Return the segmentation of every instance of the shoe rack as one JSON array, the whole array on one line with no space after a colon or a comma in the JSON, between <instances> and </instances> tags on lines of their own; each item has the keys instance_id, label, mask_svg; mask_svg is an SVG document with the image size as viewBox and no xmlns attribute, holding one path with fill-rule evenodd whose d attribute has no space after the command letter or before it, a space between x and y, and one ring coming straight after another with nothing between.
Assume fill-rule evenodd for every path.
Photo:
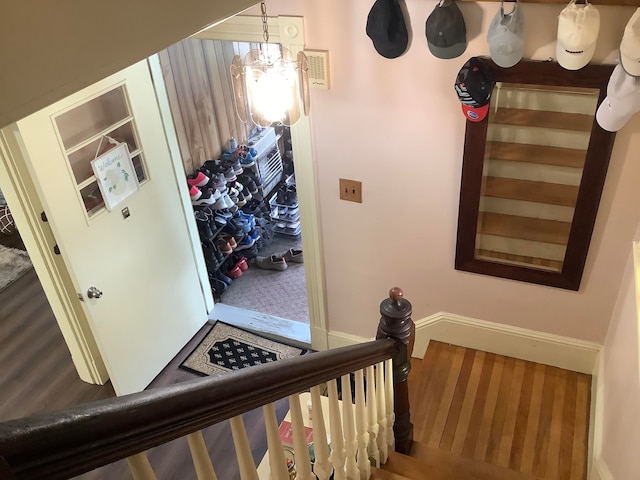
<instances>
[{"instance_id":1,"label":"shoe rack","mask_svg":"<svg viewBox=\"0 0 640 480\"><path fill-rule=\"evenodd\" d=\"M269 200L269 205L271 209L270 218L275 224L275 232L281 234L291 236L298 236L301 232L301 227L299 210L295 183L285 183L281 184Z\"/></svg>"}]
</instances>

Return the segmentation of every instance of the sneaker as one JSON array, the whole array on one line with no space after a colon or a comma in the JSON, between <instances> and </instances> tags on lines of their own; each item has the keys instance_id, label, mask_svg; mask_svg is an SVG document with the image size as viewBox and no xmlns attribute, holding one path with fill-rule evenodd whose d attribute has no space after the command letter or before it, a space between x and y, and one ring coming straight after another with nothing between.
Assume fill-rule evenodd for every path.
<instances>
[{"instance_id":1,"label":"sneaker","mask_svg":"<svg viewBox=\"0 0 640 480\"><path fill-rule=\"evenodd\" d=\"M200 189L199 189L195 186L190 186L190 192L189 190L190 197L192 202L197 201L202 195L202 193Z\"/></svg>"},{"instance_id":2,"label":"sneaker","mask_svg":"<svg viewBox=\"0 0 640 480\"><path fill-rule=\"evenodd\" d=\"M250 236L246 235L238 245L235 249L235 251L240 251L245 250L251 248L255 244L255 240Z\"/></svg>"},{"instance_id":3,"label":"sneaker","mask_svg":"<svg viewBox=\"0 0 640 480\"><path fill-rule=\"evenodd\" d=\"M215 274L215 278L216 278L222 281L228 285L230 285L235 278L231 276L227 275L226 275L218 270Z\"/></svg>"},{"instance_id":4,"label":"sneaker","mask_svg":"<svg viewBox=\"0 0 640 480\"><path fill-rule=\"evenodd\" d=\"M257 256L255 260L256 266L262 269L268 269L273 270L282 271L286 270L288 266L284 258L275 255L271 255L270 257Z\"/></svg>"},{"instance_id":5,"label":"sneaker","mask_svg":"<svg viewBox=\"0 0 640 480\"><path fill-rule=\"evenodd\" d=\"M224 293L228 287L228 285L220 280L216 278L211 278L211 275L209 278L212 289L212 294L213 292L214 296L220 297L222 293Z\"/></svg>"},{"instance_id":6,"label":"sneaker","mask_svg":"<svg viewBox=\"0 0 640 480\"><path fill-rule=\"evenodd\" d=\"M219 236L219 240L223 242L228 244L231 249L233 250L237 248L237 243L234 237L228 234L224 233ZM226 252L222 251L225 253L228 253ZM232 252L227 252L230 253Z\"/></svg>"},{"instance_id":7,"label":"sneaker","mask_svg":"<svg viewBox=\"0 0 640 480\"><path fill-rule=\"evenodd\" d=\"M247 258L243 256L236 262L236 264L243 272L247 270L248 268Z\"/></svg>"},{"instance_id":8,"label":"sneaker","mask_svg":"<svg viewBox=\"0 0 640 480\"><path fill-rule=\"evenodd\" d=\"M238 265L234 265L231 269L229 269L226 273L227 276L234 280L238 278L242 275L242 271Z\"/></svg>"},{"instance_id":9,"label":"sneaker","mask_svg":"<svg viewBox=\"0 0 640 480\"><path fill-rule=\"evenodd\" d=\"M190 186L201 187L207 185L210 179L201 171L198 171L194 173L187 176L187 182Z\"/></svg>"},{"instance_id":10,"label":"sneaker","mask_svg":"<svg viewBox=\"0 0 640 480\"><path fill-rule=\"evenodd\" d=\"M213 176L213 181L215 188L221 192L221 193L226 189L227 181L225 175L222 173L218 173Z\"/></svg>"},{"instance_id":11,"label":"sneaker","mask_svg":"<svg viewBox=\"0 0 640 480\"><path fill-rule=\"evenodd\" d=\"M209 218L205 214L205 213L197 209L194 213L195 218L200 235L201 239L209 241L209 240L213 239L214 234L211 228Z\"/></svg>"},{"instance_id":12,"label":"sneaker","mask_svg":"<svg viewBox=\"0 0 640 480\"><path fill-rule=\"evenodd\" d=\"M220 193L216 190L205 189L207 190L201 191L201 195L195 200L193 200L193 196L191 202L193 206L209 205L213 205L220 197ZM193 187L196 188L198 187Z\"/></svg>"},{"instance_id":13,"label":"sneaker","mask_svg":"<svg viewBox=\"0 0 640 480\"><path fill-rule=\"evenodd\" d=\"M227 167L229 168L225 169L224 174L226 181L229 182L236 181L237 178L236 173L233 167Z\"/></svg>"},{"instance_id":14,"label":"sneaker","mask_svg":"<svg viewBox=\"0 0 640 480\"><path fill-rule=\"evenodd\" d=\"M225 255L227 255L233 252L233 248L231 247L230 243L221 237L218 240L217 244L220 251ZM235 244L235 239L234 242Z\"/></svg>"},{"instance_id":15,"label":"sneaker","mask_svg":"<svg viewBox=\"0 0 640 480\"><path fill-rule=\"evenodd\" d=\"M294 262L295 263L302 263L304 262L303 255L303 251L301 250L290 248L290 249L283 253L282 256L286 261L288 263Z\"/></svg>"}]
</instances>

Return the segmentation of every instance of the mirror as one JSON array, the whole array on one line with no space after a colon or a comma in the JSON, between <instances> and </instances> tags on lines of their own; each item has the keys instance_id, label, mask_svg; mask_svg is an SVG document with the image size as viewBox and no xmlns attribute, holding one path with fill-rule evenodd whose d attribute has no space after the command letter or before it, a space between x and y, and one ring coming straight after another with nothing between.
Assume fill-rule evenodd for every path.
<instances>
[{"instance_id":1,"label":"mirror","mask_svg":"<svg viewBox=\"0 0 640 480\"><path fill-rule=\"evenodd\" d=\"M606 89L613 65L589 65L577 71L567 71L554 62L522 61L510 69L499 68L490 59L483 59L493 70L495 84L487 117L481 122L466 122L466 127L458 226L455 269L574 290L579 289L615 134L601 129L595 120L597 107L606 95Z\"/></svg>"}]
</instances>

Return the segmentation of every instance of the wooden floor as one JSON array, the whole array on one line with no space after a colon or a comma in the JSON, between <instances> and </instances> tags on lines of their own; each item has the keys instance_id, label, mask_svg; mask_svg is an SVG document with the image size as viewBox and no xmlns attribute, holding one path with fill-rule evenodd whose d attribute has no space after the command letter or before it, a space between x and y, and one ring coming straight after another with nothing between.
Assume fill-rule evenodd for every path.
<instances>
[{"instance_id":1,"label":"wooden floor","mask_svg":"<svg viewBox=\"0 0 640 480\"><path fill-rule=\"evenodd\" d=\"M0 372L0 421L23 417L40 412L54 411L71 406L116 396L110 384L103 386L90 385L80 380L73 365L70 354L36 275L31 271L0 292L0 365L4 366ZM182 438L151 450L149 454L150 461L160 480L189 480L197 478L189 455L186 439ZM203 431L218 478L226 480L239 479L236 457L228 422L222 422ZM177 367L193 349L207 330L206 326L161 373L148 388L156 388L197 377ZM257 465L267 449L262 411L258 409L243 415L245 425ZM76 477L83 480L126 480L132 478L125 460ZM282 420L288 409L287 399L276 402L277 419Z\"/></svg>"},{"instance_id":2,"label":"wooden floor","mask_svg":"<svg viewBox=\"0 0 640 480\"><path fill-rule=\"evenodd\" d=\"M410 399L415 441L469 458L531 474L541 479L556 480L585 480L586 472L591 376L557 368L432 341L422 361L413 359L410 377Z\"/></svg>"}]
</instances>

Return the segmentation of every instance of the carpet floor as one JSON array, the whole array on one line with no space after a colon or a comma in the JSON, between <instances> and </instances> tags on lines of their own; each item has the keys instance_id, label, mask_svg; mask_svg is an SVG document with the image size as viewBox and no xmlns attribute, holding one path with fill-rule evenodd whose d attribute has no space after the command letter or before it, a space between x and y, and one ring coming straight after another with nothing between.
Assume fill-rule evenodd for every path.
<instances>
[{"instance_id":1,"label":"carpet floor","mask_svg":"<svg viewBox=\"0 0 640 480\"><path fill-rule=\"evenodd\" d=\"M287 269L283 271L264 270L257 267L251 262L248 269L238 279L234 280L228 289L222 294L221 303L237 307L304 323L309 323L309 316L304 269L304 264L290 263ZM276 234L271 244L260 251L260 256L269 256L273 254L282 253L291 248L302 249L301 237L288 237Z\"/></svg>"},{"instance_id":2,"label":"carpet floor","mask_svg":"<svg viewBox=\"0 0 640 480\"><path fill-rule=\"evenodd\" d=\"M32 268L32 264L28 255L25 251L6 247L0 244L0 290L1 290L19 278L30 269Z\"/></svg>"},{"instance_id":3,"label":"carpet floor","mask_svg":"<svg viewBox=\"0 0 640 480\"><path fill-rule=\"evenodd\" d=\"M223 322L217 321L201 342L180 366L180 367L202 375L213 376L256 365L273 362L280 359L298 356L303 354L305 350L276 341L238 328Z\"/></svg>"}]
</instances>

